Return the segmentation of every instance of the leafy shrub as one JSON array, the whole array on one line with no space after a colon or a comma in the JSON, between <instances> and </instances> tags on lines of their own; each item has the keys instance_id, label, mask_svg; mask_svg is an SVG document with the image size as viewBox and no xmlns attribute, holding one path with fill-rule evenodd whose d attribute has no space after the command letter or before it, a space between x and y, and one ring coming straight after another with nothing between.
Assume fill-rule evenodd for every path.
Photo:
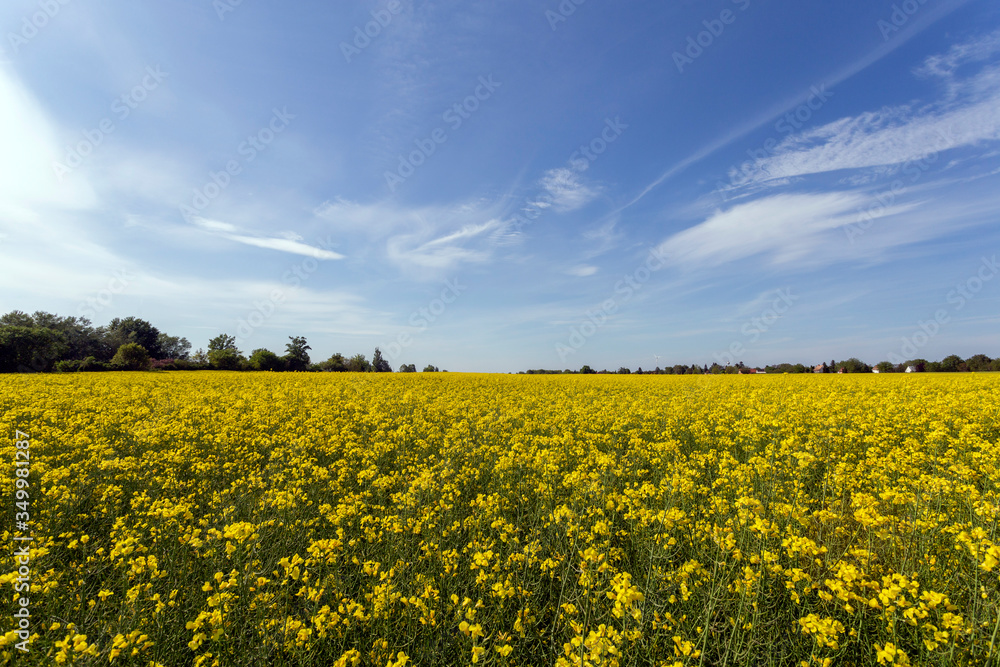
<instances>
[{"instance_id":1,"label":"leafy shrub","mask_svg":"<svg viewBox=\"0 0 1000 667\"><path fill-rule=\"evenodd\" d=\"M258 349L253 351L249 359L249 365L252 370L259 371L284 371L286 368L286 362L276 354L266 349Z\"/></svg>"},{"instance_id":2,"label":"leafy shrub","mask_svg":"<svg viewBox=\"0 0 1000 667\"><path fill-rule=\"evenodd\" d=\"M217 370L240 370L246 359L235 350L231 349L224 349L220 350L213 350L209 351L208 356L211 367Z\"/></svg>"},{"instance_id":3,"label":"leafy shrub","mask_svg":"<svg viewBox=\"0 0 1000 667\"><path fill-rule=\"evenodd\" d=\"M114 357L111 362L112 366L119 370L138 371L146 371L151 369L151 359L145 348L136 343L126 343L119 347Z\"/></svg>"},{"instance_id":4,"label":"leafy shrub","mask_svg":"<svg viewBox=\"0 0 1000 667\"><path fill-rule=\"evenodd\" d=\"M102 372L111 370L110 364L97 360L94 356L89 356L79 362L78 371L81 372Z\"/></svg>"}]
</instances>

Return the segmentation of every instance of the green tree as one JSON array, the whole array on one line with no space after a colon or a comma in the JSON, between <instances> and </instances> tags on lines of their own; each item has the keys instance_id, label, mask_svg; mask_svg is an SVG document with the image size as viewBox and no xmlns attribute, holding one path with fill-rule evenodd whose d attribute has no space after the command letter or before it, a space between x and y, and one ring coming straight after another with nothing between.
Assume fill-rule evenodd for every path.
<instances>
[{"instance_id":1,"label":"green tree","mask_svg":"<svg viewBox=\"0 0 1000 667\"><path fill-rule=\"evenodd\" d=\"M219 370L239 370L246 361L241 352L237 347L235 337L227 334L221 334L210 340L208 347L207 359L212 368Z\"/></svg>"},{"instance_id":2,"label":"green tree","mask_svg":"<svg viewBox=\"0 0 1000 667\"><path fill-rule=\"evenodd\" d=\"M849 373L871 373L871 367L856 358L852 357L850 359L843 361L836 365L838 369L840 368L844 368L844 372Z\"/></svg>"},{"instance_id":3,"label":"green tree","mask_svg":"<svg viewBox=\"0 0 1000 667\"><path fill-rule=\"evenodd\" d=\"M804 373L812 370L807 368L801 364L781 363L776 365L764 368L769 372L778 373L787 373L791 374L800 373Z\"/></svg>"},{"instance_id":4,"label":"green tree","mask_svg":"<svg viewBox=\"0 0 1000 667\"><path fill-rule=\"evenodd\" d=\"M283 371L285 367L285 363L277 354L265 349L256 349L251 354L249 360L249 364L252 369L258 371L270 371L274 372Z\"/></svg>"},{"instance_id":5,"label":"green tree","mask_svg":"<svg viewBox=\"0 0 1000 667\"><path fill-rule=\"evenodd\" d=\"M390 373L392 372L392 368L388 361L384 359L380 350L377 346L374 352L373 360L371 365L373 372L382 373L386 372Z\"/></svg>"},{"instance_id":6,"label":"green tree","mask_svg":"<svg viewBox=\"0 0 1000 667\"><path fill-rule=\"evenodd\" d=\"M89 319L82 317L64 317L42 311L36 311L32 317L35 327L46 328L61 334L67 346L63 355L64 359L79 360L91 355L99 355L110 356L115 350L107 347L98 331L93 327Z\"/></svg>"},{"instance_id":7,"label":"green tree","mask_svg":"<svg viewBox=\"0 0 1000 667\"><path fill-rule=\"evenodd\" d=\"M882 361L878 363L877 362L876 367L880 373L891 373L895 371L895 366L890 362L886 361Z\"/></svg>"},{"instance_id":8,"label":"green tree","mask_svg":"<svg viewBox=\"0 0 1000 667\"><path fill-rule=\"evenodd\" d=\"M116 318L109 323L104 336L108 345L113 349L118 350L124 343L136 343L143 347L153 359L160 359L164 358L159 342L160 331L147 321L134 317Z\"/></svg>"},{"instance_id":9,"label":"green tree","mask_svg":"<svg viewBox=\"0 0 1000 667\"><path fill-rule=\"evenodd\" d=\"M287 353L284 357L288 370L292 371L303 372L309 369L310 359L308 352L311 348L304 337L289 337L289 338L291 342L286 344Z\"/></svg>"},{"instance_id":10,"label":"green tree","mask_svg":"<svg viewBox=\"0 0 1000 667\"><path fill-rule=\"evenodd\" d=\"M91 356L86 358L79 363L78 370L80 372L101 372L109 370L110 368L109 364L98 360L95 357Z\"/></svg>"},{"instance_id":11,"label":"green tree","mask_svg":"<svg viewBox=\"0 0 1000 667\"><path fill-rule=\"evenodd\" d=\"M15 326L0 326L0 372L48 372L52 370L56 362L62 359L69 348L62 333L47 328Z\"/></svg>"},{"instance_id":12,"label":"green tree","mask_svg":"<svg viewBox=\"0 0 1000 667\"><path fill-rule=\"evenodd\" d=\"M976 354L965 360L965 364L970 371L979 372L989 371L991 368L992 359L984 354Z\"/></svg>"},{"instance_id":13,"label":"green tree","mask_svg":"<svg viewBox=\"0 0 1000 667\"><path fill-rule=\"evenodd\" d=\"M189 359L191 344L186 338L169 336L164 333L160 333L157 340L159 346L164 359L185 360Z\"/></svg>"},{"instance_id":14,"label":"green tree","mask_svg":"<svg viewBox=\"0 0 1000 667\"><path fill-rule=\"evenodd\" d=\"M81 363L80 361L72 360L61 360L63 361L56 362L54 366L54 371L58 373L66 373L77 372Z\"/></svg>"},{"instance_id":15,"label":"green tree","mask_svg":"<svg viewBox=\"0 0 1000 667\"><path fill-rule=\"evenodd\" d=\"M348 360L340 353L335 353L327 360L318 364L320 370L327 372L346 372L348 369Z\"/></svg>"},{"instance_id":16,"label":"green tree","mask_svg":"<svg viewBox=\"0 0 1000 667\"><path fill-rule=\"evenodd\" d=\"M417 373L415 364L402 364L400 367L398 372L403 373Z\"/></svg>"},{"instance_id":17,"label":"green tree","mask_svg":"<svg viewBox=\"0 0 1000 667\"><path fill-rule=\"evenodd\" d=\"M371 372L371 365L367 360L365 354L357 354L349 359L347 363L347 370L350 372Z\"/></svg>"},{"instance_id":18,"label":"green tree","mask_svg":"<svg viewBox=\"0 0 1000 667\"><path fill-rule=\"evenodd\" d=\"M38 310L32 315L16 310L0 317L0 327L22 327L30 329L47 329L57 334L65 345L65 349L60 350L60 360L78 360L94 354L109 359L116 348L109 348L102 339L103 333L93 328L90 321L83 317L64 317Z\"/></svg>"},{"instance_id":19,"label":"green tree","mask_svg":"<svg viewBox=\"0 0 1000 667\"><path fill-rule=\"evenodd\" d=\"M24 312L19 310L14 310L0 317L0 327L14 327L33 328L36 326L33 317Z\"/></svg>"},{"instance_id":20,"label":"green tree","mask_svg":"<svg viewBox=\"0 0 1000 667\"><path fill-rule=\"evenodd\" d=\"M212 350L208 352L208 357L209 363L213 369L219 370L230 371L240 370L246 360L241 354L231 349L225 349L221 350Z\"/></svg>"},{"instance_id":21,"label":"green tree","mask_svg":"<svg viewBox=\"0 0 1000 667\"><path fill-rule=\"evenodd\" d=\"M149 370L152 361L146 349L137 343L126 343L119 347L111 362L112 366L120 370L135 371L144 371Z\"/></svg>"},{"instance_id":22,"label":"green tree","mask_svg":"<svg viewBox=\"0 0 1000 667\"><path fill-rule=\"evenodd\" d=\"M431 365L427 365L423 370L423 372L440 372L438 367Z\"/></svg>"},{"instance_id":23,"label":"green tree","mask_svg":"<svg viewBox=\"0 0 1000 667\"><path fill-rule=\"evenodd\" d=\"M940 372L959 372L968 370L964 361L957 355L950 355L941 360L939 367Z\"/></svg>"},{"instance_id":24,"label":"green tree","mask_svg":"<svg viewBox=\"0 0 1000 667\"><path fill-rule=\"evenodd\" d=\"M217 351L230 350L240 354L236 344L236 337L226 334L221 334L210 340L208 346L208 352Z\"/></svg>"}]
</instances>

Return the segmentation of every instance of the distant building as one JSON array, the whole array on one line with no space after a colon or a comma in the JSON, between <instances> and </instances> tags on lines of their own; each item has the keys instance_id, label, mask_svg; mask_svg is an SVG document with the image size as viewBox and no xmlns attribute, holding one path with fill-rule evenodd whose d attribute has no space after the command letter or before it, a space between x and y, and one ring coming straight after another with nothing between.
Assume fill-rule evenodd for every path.
<instances>
[{"instance_id":1,"label":"distant building","mask_svg":"<svg viewBox=\"0 0 1000 667\"><path fill-rule=\"evenodd\" d=\"M814 373L823 373L824 371L824 364L819 364L814 367L813 370Z\"/></svg>"},{"instance_id":2,"label":"distant building","mask_svg":"<svg viewBox=\"0 0 1000 667\"><path fill-rule=\"evenodd\" d=\"M873 368L872 371L872 373L880 373L880 370L877 368Z\"/></svg>"},{"instance_id":3,"label":"distant building","mask_svg":"<svg viewBox=\"0 0 1000 667\"><path fill-rule=\"evenodd\" d=\"M912 366L907 366L905 370L906 373L913 373L917 372L917 371L916 367L911 365Z\"/></svg>"}]
</instances>

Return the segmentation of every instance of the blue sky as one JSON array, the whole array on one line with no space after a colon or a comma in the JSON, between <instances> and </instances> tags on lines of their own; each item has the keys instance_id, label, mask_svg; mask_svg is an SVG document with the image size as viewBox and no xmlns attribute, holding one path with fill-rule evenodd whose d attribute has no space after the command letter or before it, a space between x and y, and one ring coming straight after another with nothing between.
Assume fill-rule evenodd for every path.
<instances>
[{"instance_id":1,"label":"blue sky","mask_svg":"<svg viewBox=\"0 0 1000 667\"><path fill-rule=\"evenodd\" d=\"M0 308L88 316L97 324L133 314L202 348L217 333L236 334L244 353L261 346L281 353L289 335L307 336L315 359L382 348L392 363L434 364L454 371L637 366L720 361L816 363L855 355L870 363L892 357L1000 356L1000 278L994 262L1000 246L1000 5L984 0L819 3L583 1L278 3L259 0L197 0L102 4L73 0L7 0L0 16Z\"/></svg>"}]
</instances>

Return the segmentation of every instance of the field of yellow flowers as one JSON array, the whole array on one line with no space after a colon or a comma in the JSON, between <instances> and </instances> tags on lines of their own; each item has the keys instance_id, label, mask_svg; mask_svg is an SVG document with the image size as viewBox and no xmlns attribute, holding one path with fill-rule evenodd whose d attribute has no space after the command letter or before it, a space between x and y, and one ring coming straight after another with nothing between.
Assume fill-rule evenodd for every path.
<instances>
[{"instance_id":1,"label":"field of yellow flowers","mask_svg":"<svg viewBox=\"0 0 1000 667\"><path fill-rule=\"evenodd\" d=\"M17 592L16 524L4 521L1 585L6 603L0 633L0 662L29 665L495 665L906 665L994 664L999 651L1000 375L764 376L519 376L438 374L339 374L119 373L0 377L0 431L4 434L0 504L12 519L17 510L16 431L30 437L30 593ZM19 651L14 610L29 598L30 653Z\"/></svg>"}]
</instances>

